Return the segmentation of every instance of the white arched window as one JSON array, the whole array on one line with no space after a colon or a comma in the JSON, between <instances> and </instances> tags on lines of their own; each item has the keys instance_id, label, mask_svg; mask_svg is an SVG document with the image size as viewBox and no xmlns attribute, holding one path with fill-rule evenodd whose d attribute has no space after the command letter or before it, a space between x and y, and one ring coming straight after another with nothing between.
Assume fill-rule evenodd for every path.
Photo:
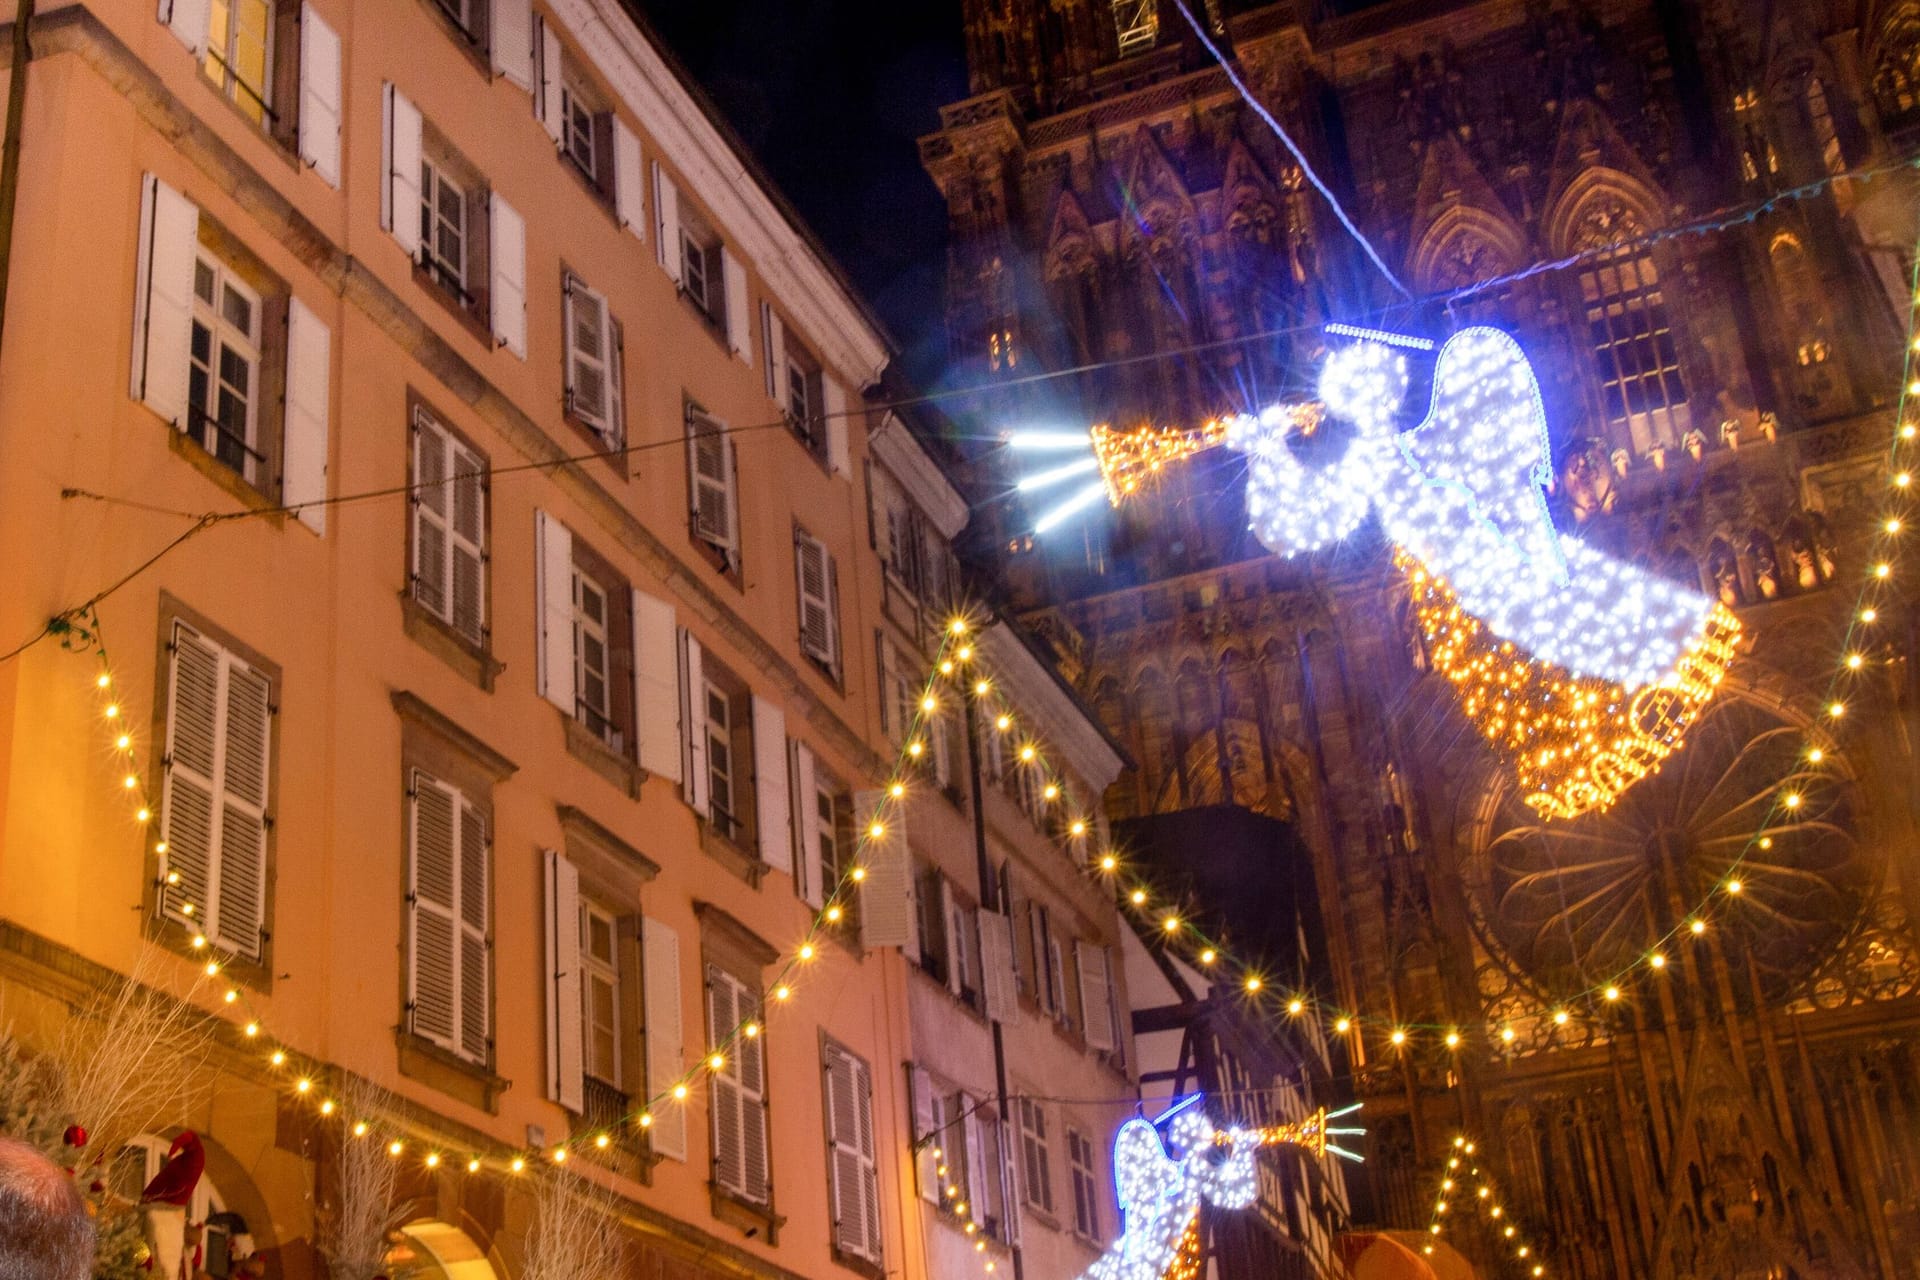
<instances>
[{"instance_id":1,"label":"white arched window","mask_svg":"<svg viewBox=\"0 0 1920 1280\"><path fill-rule=\"evenodd\" d=\"M1619 196L1602 194L1589 200L1573 223L1569 249L1590 253L1579 266L1578 279L1603 412L1612 443L1640 457L1657 446L1676 447L1690 426L1688 395L1679 366L1677 348L1656 264L1648 248L1631 243L1645 234L1644 224Z\"/></svg>"},{"instance_id":2,"label":"white arched window","mask_svg":"<svg viewBox=\"0 0 1920 1280\"><path fill-rule=\"evenodd\" d=\"M408 1223L397 1232L397 1237L383 1258L382 1264L390 1280L499 1280L498 1275L477 1243L456 1227L432 1220Z\"/></svg>"}]
</instances>

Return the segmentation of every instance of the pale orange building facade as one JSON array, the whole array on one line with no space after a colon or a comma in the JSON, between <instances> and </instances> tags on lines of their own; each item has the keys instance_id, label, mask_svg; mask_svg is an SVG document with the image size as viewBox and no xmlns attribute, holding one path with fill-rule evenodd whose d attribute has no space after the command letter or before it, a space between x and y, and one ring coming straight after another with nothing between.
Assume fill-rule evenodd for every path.
<instances>
[{"instance_id":1,"label":"pale orange building facade","mask_svg":"<svg viewBox=\"0 0 1920 1280\"><path fill-rule=\"evenodd\" d=\"M568 1153L616 1198L626 1272L640 1276L954 1276L1001 1255L932 1262L913 1101L916 867L971 853L858 840L904 744L882 692L924 679L939 641L900 629L874 484L952 523L956 499L904 426L862 407L891 352L846 286L624 10L603 0L169 0L39 6L31 21L0 375L0 637L22 641L61 616L90 634L43 638L0 664L0 1008L28 1045L54 1042L69 1007L130 971L206 1009L216 1084L182 1096L167 1126L200 1132L220 1207L244 1216L271 1276L322 1275L340 1189L323 1167L346 1133L315 1101L379 1089L375 1132L401 1144L401 1213L387 1237L394 1275L543 1275L510 1161ZM1064 1046L1088 1066L1071 1084L1122 1100L1132 1087L1119 1019ZM1118 943L1112 905L1060 863L1046 872L1092 946ZM1119 762L1084 720L1077 750L1107 773L1082 789L1090 807ZM944 815L914 824L915 844L964 837ZM93 640L106 644L115 724L105 720ZM1115 1106L1096 1113L1101 1194ZM223 516L146 564L204 512ZM916 579L936 619L947 598Z\"/></svg>"}]
</instances>

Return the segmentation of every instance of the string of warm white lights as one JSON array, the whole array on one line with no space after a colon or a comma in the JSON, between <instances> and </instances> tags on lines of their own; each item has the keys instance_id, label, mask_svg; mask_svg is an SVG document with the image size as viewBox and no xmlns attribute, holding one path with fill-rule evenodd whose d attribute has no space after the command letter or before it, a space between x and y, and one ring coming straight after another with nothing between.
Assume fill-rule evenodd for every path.
<instances>
[{"instance_id":1,"label":"string of warm white lights","mask_svg":"<svg viewBox=\"0 0 1920 1280\"><path fill-rule=\"evenodd\" d=\"M1427 1231L1436 1238L1442 1235L1447 1223L1460 1215L1453 1213L1452 1199L1457 1194L1472 1193L1469 1201L1490 1225L1501 1247L1513 1249L1513 1258L1534 1278L1546 1276L1546 1265L1536 1250L1523 1236L1498 1194L1491 1176L1481 1167L1477 1143L1462 1134L1453 1138ZM1433 1243L1426 1243L1422 1251L1431 1256L1435 1251Z\"/></svg>"}]
</instances>

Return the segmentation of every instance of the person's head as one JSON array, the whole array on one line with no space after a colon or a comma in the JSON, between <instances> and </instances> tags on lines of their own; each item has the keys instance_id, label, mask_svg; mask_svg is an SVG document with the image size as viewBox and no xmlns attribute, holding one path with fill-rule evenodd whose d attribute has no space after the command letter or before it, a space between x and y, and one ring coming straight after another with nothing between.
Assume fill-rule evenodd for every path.
<instances>
[{"instance_id":1,"label":"person's head","mask_svg":"<svg viewBox=\"0 0 1920 1280\"><path fill-rule=\"evenodd\" d=\"M84 1202L71 1178L38 1150L22 1142L0 1136L0 1280L89 1280L95 1253L95 1229Z\"/></svg>"}]
</instances>

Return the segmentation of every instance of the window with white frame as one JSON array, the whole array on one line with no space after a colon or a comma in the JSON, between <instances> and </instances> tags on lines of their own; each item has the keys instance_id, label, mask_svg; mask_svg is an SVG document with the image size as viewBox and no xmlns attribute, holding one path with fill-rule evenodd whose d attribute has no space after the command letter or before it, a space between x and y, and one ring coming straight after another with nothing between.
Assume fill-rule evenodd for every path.
<instances>
[{"instance_id":1,"label":"window with white frame","mask_svg":"<svg viewBox=\"0 0 1920 1280\"><path fill-rule=\"evenodd\" d=\"M738 520L734 452L723 424L690 403L685 414L688 443L691 526L694 538L719 556L724 570L737 573L739 566Z\"/></svg>"},{"instance_id":2,"label":"window with white frame","mask_svg":"<svg viewBox=\"0 0 1920 1280\"><path fill-rule=\"evenodd\" d=\"M563 304L566 341L566 413L594 435L609 451L621 449L624 438L620 328L610 313L605 296L568 271L563 277Z\"/></svg>"},{"instance_id":3,"label":"window with white frame","mask_svg":"<svg viewBox=\"0 0 1920 1280\"><path fill-rule=\"evenodd\" d=\"M161 913L218 947L255 961L262 958L266 937L269 807L273 764L271 727L275 677L201 629L175 618L167 633L167 714L160 822L162 887L157 899Z\"/></svg>"},{"instance_id":4,"label":"window with white frame","mask_svg":"<svg viewBox=\"0 0 1920 1280\"><path fill-rule=\"evenodd\" d=\"M716 964L707 965L708 1044L732 1046L721 1055L723 1064L709 1073L714 1184L727 1194L752 1205L765 1206L771 1199L770 1155L764 1062L764 1035L748 1036L736 1032L747 1023L759 1024L761 1003L759 990Z\"/></svg>"},{"instance_id":5,"label":"window with white frame","mask_svg":"<svg viewBox=\"0 0 1920 1280\"><path fill-rule=\"evenodd\" d=\"M270 0L210 0L208 8L208 37L201 64L205 74L247 117L260 124L267 124L272 113L275 6Z\"/></svg>"},{"instance_id":6,"label":"window with white frame","mask_svg":"<svg viewBox=\"0 0 1920 1280\"><path fill-rule=\"evenodd\" d=\"M782 363L785 379L783 407L788 423L810 452L824 460L828 450L828 435L824 401L823 374L816 358L788 334L784 337L785 351Z\"/></svg>"},{"instance_id":7,"label":"window with white frame","mask_svg":"<svg viewBox=\"0 0 1920 1280\"><path fill-rule=\"evenodd\" d=\"M621 992L616 915L600 904L582 899L581 910L580 957L582 984L584 1067L586 1076L618 1089L623 1079L620 1012Z\"/></svg>"},{"instance_id":8,"label":"window with white frame","mask_svg":"<svg viewBox=\"0 0 1920 1280\"><path fill-rule=\"evenodd\" d=\"M702 314L715 326L724 329L726 324L727 293L722 262L722 243L720 237L711 231L686 204L679 205L680 228L681 289Z\"/></svg>"},{"instance_id":9,"label":"window with white frame","mask_svg":"<svg viewBox=\"0 0 1920 1280\"><path fill-rule=\"evenodd\" d=\"M814 793L811 799L815 816L814 830L823 893L829 896L844 883L853 865L856 844L853 830L851 797L838 781L825 772L816 761L814 776ZM857 935L858 895L849 895L844 902L850 933Z\"/></svg>"},{"instance_id":10,"label":"window with white frame","mask_svg":"<svg viewBox=\"0 0 1920 1280\"><path fill-rule=\"evenodd\" d=\"M623 747L613 714L609 588L596 579L576 561L572 573L572 625L576 716L601 740L619 750Z\"/></svg>"},{"instance_id":11,"label":"window with white frame","mask_svg":"<svg viewBox=\"0 0 1920 1280\"><path fill-rule=\"evenodd\" d=\"M823 1076L825 1086L833 1249L839 1254L855 1257L877 1265L882 1262L882 1238L872 1104L871 1069L864 1060L830 1040L824 1046Z\"/></svg>"},{"instance_id":12,"label":"window with white frame","mask_svg":"<svg viewBox=\"0 0 1920 1280\"><path fill-rule=\"evenodd\" d=\"M837 567L827 545L796 524L794 532L801 651L837 680L841 669L841 640L838 601Z\"/></svg>"},{"instance_id":13,"label":"window with white frame","mask_svg":"<svg viewBox=\"0 0 1920 1280\"><path fill-rule=\"evenodd\" d=\"M921 1197L955 1218L974 1223L978 1230L1003 1243L1017 1242L1009 1180L1011 1173L1001 1122L991 1097L956 1087L916 1064L909 1069L916 1179Z\"/></svg>"},{"instance_id":14,"label":"window with white frame","mask_svg":"<svg viewBox=\"0 0 1920 1280\"><path fill-rule=\"evenodd\" d=\"M468 295L468 252L470 241L468 192L450 172L447 164L423 156L421 167L421 264L438 283L465 300Z\"/></svg>"},{"instance_id":15,"label":"window with white frame","mask_svg":"<svg viewBox=\"0 0 1920 1280\"><path fill-rule=\"evenodd\" d=\"M1017 1098L1016 1108L1020 1132L1023 1196L1026 1203L1048 1214L1053 1212L1053 1201L1046 1111L1040 1102L1029 1096Z\"/></svg>"},{"instance_id":16,"label":"window with white frame","mask_svg":"<svg viewBox=\"0 0 1920 1280\"><path fill-rule=\"evenodd\" d=\"M413 451L411 596L417 604L475 646L487 644L487 540L489 495L487 459L435 418L424 406L416 406L412 417Z\"/></svg>"},{"instance_id":17,"label":"window with white frame","mask_svg":"<svg viewBox=\"0 0 1920 1280\"><path fill-rule=\"evenodd\" d=\"M702 729L706 736L707 751L708 793L711 820L728 838L739 839L741 825L736 802L737 790L743 783L734 748L734 709L732 700L719 685L707 681L704 686Z\"/></svg>"},{"instance_id":18,"label":"window with white frame","mask_svg":"<svg viewBox=\"0 0 1920 1280\"><path fill-rule=\"evenodd\" d=\"M251 483L261 482L263 456L259 444L262 350L262 298L225 262L203 247L196 258L190 344L189 419L185 433L205 450Z\"/></svg>"},{"instance_id":19,"label":"window with white frame","mask_svg":"<svg viewBox=\"0 0 1920 1280\"><path fill-rule=\"evenodd\" d=\"M471 796L454 783L415 767L408 777L408 914L406 1027L411 1033L470 1062L487 1066L492 1056L490 847L487 818Z\"/></svg>"},{"instance_id":20,"label":"window with white frame","mask_svg":"<svg viewBox=\"0 0 1920 1280\"><path fill-rule=\"evenodd\" d=\"M1096 1174L1096 1158L1092 1141L1086 1134L1069 1126L1066 1130L1070 1174L1074 1199L1074 1231L1084 1239L1099 1244L1104 1243L1100 1233L1099 1184Z\"/></svg>"},{"instance_id":21,"label":"window with white frame","mask_svg":"<svg viewBox=\"0 0 1920 1280\"><path fill-rule=\"evenodd\" d=\"M588 179L597 185L600 181L596 118L599 113L577 81L571 78L562 78L560 111L562 135L561 142L564 153Z\"/></svg>"},{"instance_id":22,"label":"window with white frame","mask_svg":"<svg viewBox=\"0 0 1920 1280\"><path fill-rule=\"evenodd\" d=\"M981 999L981 988L977 936L977 911L972 905L949 892L945 938L948 954L948 983L951 990L963 1001L971 1005L978 1005Z\"/></svg>"}]
</instances>

